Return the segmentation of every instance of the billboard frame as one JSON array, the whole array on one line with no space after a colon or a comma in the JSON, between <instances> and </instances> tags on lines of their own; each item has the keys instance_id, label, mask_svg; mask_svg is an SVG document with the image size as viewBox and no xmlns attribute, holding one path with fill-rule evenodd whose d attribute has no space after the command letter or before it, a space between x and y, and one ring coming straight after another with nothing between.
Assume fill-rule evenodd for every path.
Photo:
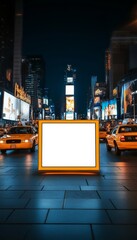
<instances>
[{"instance_id":1,"label":"billboard frame","mask_svg":"<svg viewBox=\"0 0 137 240\"><path fill-rule=\"evenodd\" d=\"M99 121L97 120L39 120L39 128L38 126L39 131L38 136L39 134L38 161L38 171L43 172L68 172L72 173L77 172L83 173L84 172L99 172L100 168L100 164L99 155L100 157L99 148ZM49 138L48 132L43 131L50 126L52 129L53 125L57 128L59 128L59 123L61 127L65 124L64 128L68 128L67 124L69 124L70 129L72 127L74 131L73 134L74 134L76 128L79 128L80 125L85 132L86 129L86 134L90 135L89 136L85 135L87 136L87 141L91 138L91 142L89 140L90 144L92 141L95 143L90 147L88 149L88 158L87 163L89 160L89 156L91 153L91 160L94 159L94 164L89 166L88 164L84 166L85 165L75 165L75 163L71 164L74 166L68 165L57 165L44 165L46 161L45 158L48 156L47 150L50 151L48 150L50 149L46 149L47 138L45 142L45 137ZM76 145L76 150L78 150L74 155L74 152L70 153L70 158L72 158L78 154L79 150L79 146ZM57 162L59 158L59 162L60 160L60 155L58 155L59 154L64 154L64 148L62 151L61 146L60 147L59 152L57 153ZM86 139L81 136L81 140L86 150ZM61 132L60 135L60 146L61 144L65 142L65 137L63 134L63 139L61 140L62 134L61 136ZM52 154L54 150L56 152L54 148L54 140L53 143L51 154ZM80 137L75 134L75 138L76 142L74 143L77 143L77 138L79 138ZM91 130L94 129L94 132L90 132L89 130ZM55 131L52 132L56 135ZM75 125L76 123L77 127L75 127L74 123ZM73 151L75 151L75 148L73 148ZM85 162L86 157L83 161ZM93 146L94 144L94 149L93 150ZM75 162L75 159L72 161ZM48 160L47 160L48 163L50 161ZM65 155L64 158L65 160ZM78 161L77 159L76 162Z\"/></svg>"}]
</instances>

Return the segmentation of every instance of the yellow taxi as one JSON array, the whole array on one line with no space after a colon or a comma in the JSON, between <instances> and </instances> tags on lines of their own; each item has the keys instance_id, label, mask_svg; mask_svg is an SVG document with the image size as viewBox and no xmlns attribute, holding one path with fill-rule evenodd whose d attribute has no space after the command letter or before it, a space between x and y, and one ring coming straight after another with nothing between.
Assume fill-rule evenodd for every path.
<instances>
[{"instance_id":1,"label":"yellow taxi","mask_svg":"<svg viewBox=\"0 0 137 240\"><path fill-rule=\"evenodd\" d=\"M8 150L24 149L28 149L32 152L36 151L35 150L35 148L38 143L38 134L36 129L32 126L12 126L7 133L0 138L0 147L1 153L5 153L7 149Z\"/></svg>"},{"instance_id":2,"label":"yellow taxi","mask_svg":"<svg viewBox=\"0 0 137 240\"><path fill-rule=\"evenodd\" d=\"M112 148L114 148L117 155L120 155L121 153L121 151L132 150L137 150L137 124L120 124L122 125L118 125L112 129L110 133L107 135L106 140L106 145L107 151L111 151Z\"/></svg>"},{"instance_id":3,"label":"yellow taxi","mask_svg":"<svg viewBox=\"0 0 137 240\"><path fill-rule=\"evenodd\" d=\"M101 141L105 141L106 139L107 134L107 130L105 128L101 127L99 129L99 140Z\"/></svg>"}]
</instances>

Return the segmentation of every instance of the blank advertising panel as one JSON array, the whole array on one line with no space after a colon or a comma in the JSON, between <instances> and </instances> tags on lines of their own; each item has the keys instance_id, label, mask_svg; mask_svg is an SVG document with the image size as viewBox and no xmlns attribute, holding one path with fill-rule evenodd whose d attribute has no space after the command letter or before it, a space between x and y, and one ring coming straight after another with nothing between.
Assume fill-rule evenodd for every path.
<instances>
[{"instance_id":1,"label":"blank advertising panel","mask_svg":"<svg viewBox=\"0 0 137 240\"><path fill-rule=\"evenodd\" d=\"M39 120L39 137L38 158L39 156L38 163L38 169L46 172L49 171L99 171L99 124L97 120L93 121L94 120L73 120L75 121L69 120Z\"/></svg>"}]
</instances>

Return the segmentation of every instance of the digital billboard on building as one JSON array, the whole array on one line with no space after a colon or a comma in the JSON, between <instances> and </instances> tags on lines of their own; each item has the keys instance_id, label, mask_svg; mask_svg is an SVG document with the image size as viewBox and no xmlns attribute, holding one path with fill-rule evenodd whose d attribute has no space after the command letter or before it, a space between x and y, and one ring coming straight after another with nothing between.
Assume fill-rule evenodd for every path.
<instances>
[{"instance_id":1,"label":"digital billboard on building","mask_svg":"<svg viewBox=\"0 0 137 240\"><path fill-rule=\"evenodd\" d=\"M17 121L18 119L18 117L20 113L20 99L19 99L8 93L4 91L3 100L3 108L2 115L3 117L1 118L8 120L12 120Z\"/></svg>"},{"instance_id":2,"label":"digital billboard on building","mask_svg":"<svg viewBox=\"0 0 137 240\"><path fill-rule=\"evenodd\" d=\"M74 95L74 85L66 85L65 88L65 95Z\"/></svg>"},{"instance_id":3,"label":"digital billboard on building","mask_svg":"<svg viewBox=\"0 0 137 240\"><path fill-rule=\"evenodd\" d=\"M135 79L135 80L124 83L121 90L121 114L122 114L129 117L133 117L133 104L135 104L135 108L136 106L136 100L135 103L134 103L134 99L132 99L137 97L132 95L134 94L133 93L137 90L137 79Z\"/></svg>"}]
</instances>

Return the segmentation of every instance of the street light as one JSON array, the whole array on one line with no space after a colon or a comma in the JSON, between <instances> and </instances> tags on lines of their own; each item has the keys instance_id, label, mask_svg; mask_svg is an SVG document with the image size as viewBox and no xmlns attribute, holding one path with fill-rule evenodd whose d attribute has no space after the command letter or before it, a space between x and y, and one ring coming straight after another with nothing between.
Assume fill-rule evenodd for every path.
<instances>
[{"instance_id":1,"label":"street light","mask_svg":"<svg viewBox=\"0 0 137 240\"><path fill-rule=\"evenodd\" d=\"M133 99L133 108L134 120L134 124L136 121L135 116L136 118L135 108L135 104L136 106L135 101L135 95L137 94L137 90L133 92L132 91Z\"/></svg>"}]
</instances>

